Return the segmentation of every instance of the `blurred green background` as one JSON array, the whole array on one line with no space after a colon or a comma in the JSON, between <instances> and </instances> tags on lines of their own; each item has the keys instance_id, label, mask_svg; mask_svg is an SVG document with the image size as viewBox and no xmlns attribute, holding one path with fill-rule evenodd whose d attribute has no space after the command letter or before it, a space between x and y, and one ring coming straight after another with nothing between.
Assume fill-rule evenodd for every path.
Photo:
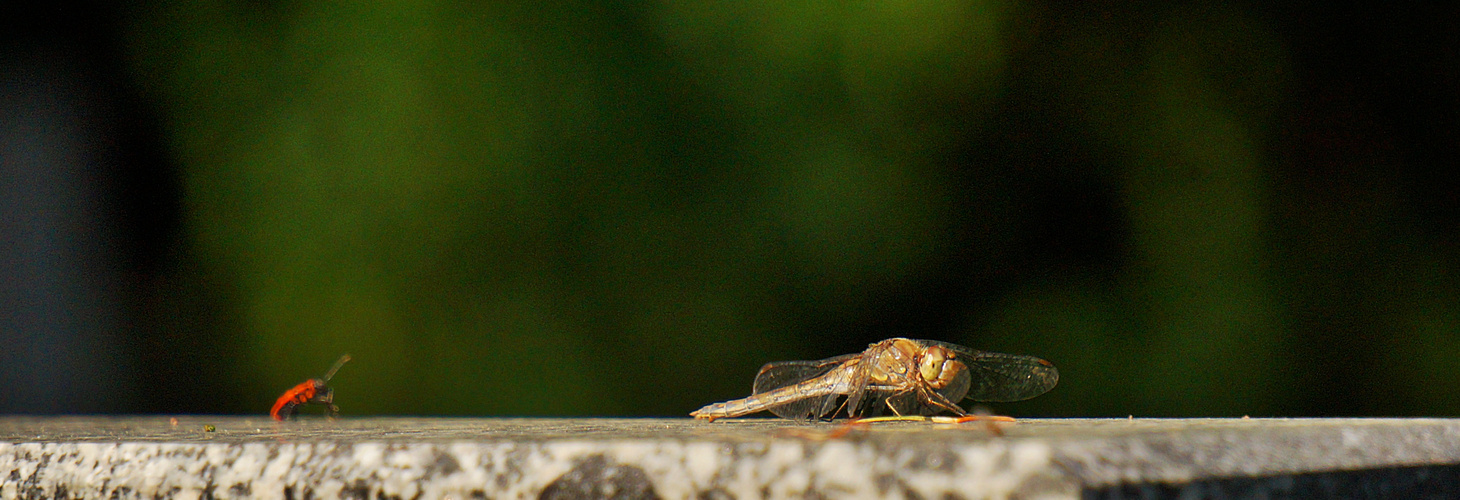
<instances>
[{"instance_id":1,"label":"blurred green background","mask_svg":"<svg viewBox=\"0 0 1460 500\"><path fill-rule=\"evenodd\" d=\"M107 10L92 41L109 47L79 60L105 61L128 167L116 170L124 239L115 355L119 381L98 411L263 413L284 389L323 372L342 352L354 356L333 383L345 415L682 415L704 404L747 395L756 369L769 360L830 358L897 335L1048 358L1062 370L1060 386L1036 400L992 407L1019 416L1440 415L1460 413L1460 186L1451 172L1459 140L1460 8L1436 6L1410 12L1298 2L1078 2L1005 0L538 2L399 1L378 3L162 1Z\"/></svg>"}]
</instances>

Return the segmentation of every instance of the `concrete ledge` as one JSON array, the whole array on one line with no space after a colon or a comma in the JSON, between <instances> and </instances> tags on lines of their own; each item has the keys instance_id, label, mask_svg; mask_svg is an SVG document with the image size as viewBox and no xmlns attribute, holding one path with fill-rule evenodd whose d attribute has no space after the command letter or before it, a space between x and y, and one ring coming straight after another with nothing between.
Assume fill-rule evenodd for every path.
<instances>
[{"instance_id":1,"label":"concrete ledge","mask_svg":"<svg viewBox=\"0 0 1460 500\"><path fill-rule=\"evenodd\" d=\"M837 424L807 424L765 419L704 422L682 419L530 419L370 418L277 423L265 418L192 416L152 417L0 417L0 498L778 498L782 497L1155 498L1196 494L1209 498L1303 491L1355 497L1382 487L1393 496L1457 490L1460 466L1460 419L1068 419L1022 420L996 435L984 424L885 423L836 437Z\"/></svg>"}]
</instances>

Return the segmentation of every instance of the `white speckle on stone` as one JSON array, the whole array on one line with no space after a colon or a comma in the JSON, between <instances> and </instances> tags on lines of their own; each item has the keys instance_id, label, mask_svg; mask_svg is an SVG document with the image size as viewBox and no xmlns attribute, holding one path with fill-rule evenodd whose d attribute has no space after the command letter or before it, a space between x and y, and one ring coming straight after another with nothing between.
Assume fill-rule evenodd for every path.
<instances>
[{"instance_id":1,"label":"white speckle on stone","mask_svg":"<svg viewBox=\"0 0 1460 500\"><path fill-rule=\"evenodd\" d=\"M478 469L482 466L480 452L480 447L468 445L467 443L450 443L445 447L447 454L453 457L461 468L466 471L472 471Z\"/></svg>"},{"instance_id":2,"label":"white speckle on stone","mask_svg":"<svg viewBox=\"0 0 1460 500\"><path fill-rule=\"evenodd\" d=\"M229 489L239 484L248 485L257 477L266 464L267 450L261 445L243 445L236 456L231 457L231 462L225 459L216 471L216 483L220 488Z\"/></svg>"},{"instance_id":3,"label":"white speckle on stone","mask_svg":"<svg viewBox=\"0 0 1460 500\"><path fill-rule=\"evenodd\" d=\"M321 481L315 491L315 496L323 498L340 498L345 485L342 481L333 478Z\"/></svg>"},{"instance_id":4,"label":"white speckle on stone","mask_svg":"<svg viewBox=\"0 0 1460 500\"><path fill-rule=\"evenodd\" d=\"M423 477L427 468L434 464L436 454L434 446L418 443L396 448L386 455L384 462L387 467L385 470L386 474L381 483L381 492L386 495L392 495L404 498L415 498L419 490L419 482Z\"/></svg>"},{"instance_id":5,"label":"white speckle on stone","mask_svg":"<svg viewBox=\"0 0 1460 500\"><path fill-rule=\"evenodd\" d=\"M685 445L683 453L683 460L686 472L691 482L696 485L705 485L710 483L716 473L721 470L721 446L715 443L693 443Z\"/></svg>"},{"instance_id":6,"label":"white speckle on stone","mask_svg":"<svg viewBox=\"0 0 1460 500\"><path fill-rule=\"evenodd\" d=\"M810 472L804 467L806 446L798 442L776 442L771 445L754 479L767 482L770 496L780 498L794 496L798 497L805 496L811 483Z\"/></svg>"},{"instance_id":7,"label":"white speckle on stone","mask_svg":"<svg viewBox=\"0 0 1460 500\"><path fill-rule=\"evenodd\" d=\"M294 446L294 458L292 463L295 465L301 465L309 463L313 457L315 449L315 445Z\"/></svg>"},{"instance_id":8,"label":"white speckle on stone","mask_svg":"<svg viewBox=\"0 0 1460 500\"><path fill-rule=\"evenodd\" d=\"M365 442L354 444L353 462L357 467L366 468L374 468L378 467L382 464L384 453L384 446L382 443Z\"/></svg>"},{"instance_id":9,"label":"white speckle on stone","mask_svg":"<svg viewBox=\"0 0 1460 500\"><path fill-rule=\"evenodd\" d=\"M261 479L270 482L280 482L292 468L296 454L294 446L281 446L277 448L276 456L267 462L260 475Z\"/></svg>"},{"instance_id":10,"label":"white speckle on stone","mask_svg":"<svg viewBox=\"0 0 1460 500\"><path fill-rule=\"evenodd\" d=\"M818 489L840 485L845 488L854 488L867 491L871 485L872 457L850 441L831 441L820 447L810 461L797 468L817 471Z\"/></svg>"},{"instance_id":11,"label":"white speckle on stone","mask_svg":"<svg viewBox=\"0 0 1460 500\"><path fill-rule=\"evenodd\" d=\"M1341 436L1341 443L1346 448L1353 448L1362 446L1366 441L1362 432L1356 429L1343 429L1340 434Z\"/></svg>"}]
</instances>

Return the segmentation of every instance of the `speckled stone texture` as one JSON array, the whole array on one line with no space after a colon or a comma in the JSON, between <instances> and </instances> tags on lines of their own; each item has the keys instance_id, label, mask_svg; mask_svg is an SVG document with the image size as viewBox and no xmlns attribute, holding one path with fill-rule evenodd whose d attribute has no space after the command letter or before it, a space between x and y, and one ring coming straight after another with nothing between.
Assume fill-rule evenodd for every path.
<instances>
[{"instance_id":1,"label":"speckled stone texture","mask_svg":"<svg viewBox=\"0 0 1460 500\"><path fill-rule=\"evenodd\" d=\"M1022 420L995 434L987 424L889 423L837 434L840 423L812 424L763 419L704 422L682 419L460 419L370 418L277 423L265 418L192 416L154 417L0 417L0 498L667 498L738 499L801 497L852 498L1098 498L1360 496L1367 490L1391 497L1454 491L1460 468L1460 420L1436 419L1080 419Z\"/></svg>"}]
</instances>

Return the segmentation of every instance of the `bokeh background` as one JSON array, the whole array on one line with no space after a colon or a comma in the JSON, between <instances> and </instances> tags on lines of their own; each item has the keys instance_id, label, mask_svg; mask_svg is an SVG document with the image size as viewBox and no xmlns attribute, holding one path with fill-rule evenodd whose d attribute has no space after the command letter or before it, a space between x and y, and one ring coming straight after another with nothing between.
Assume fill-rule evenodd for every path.
<instances>
[{"instance_id":1,"label":"bokeh background","mask_svg":"<svg viewBox=\"0 0 1460 500\"><path fill-rule=\"evenodd\" d=\"M0 21L0 413L166 412L263 413L282 390L321 373L343 352L355 356L333 382L346 415L682 415L706 403L745 395L760 363L843 355L890 336L942 339L986 350L1038 355L1061 367L1061 385L1042 398L992 408L1022 416L1453 415L1460 413L1460 81L1460 6L1315 2L1093 2L993 0L836 0L475 2L444 0L378 2L164 0L143 2L6 2Z\"/></svg>"}]
</instances>

